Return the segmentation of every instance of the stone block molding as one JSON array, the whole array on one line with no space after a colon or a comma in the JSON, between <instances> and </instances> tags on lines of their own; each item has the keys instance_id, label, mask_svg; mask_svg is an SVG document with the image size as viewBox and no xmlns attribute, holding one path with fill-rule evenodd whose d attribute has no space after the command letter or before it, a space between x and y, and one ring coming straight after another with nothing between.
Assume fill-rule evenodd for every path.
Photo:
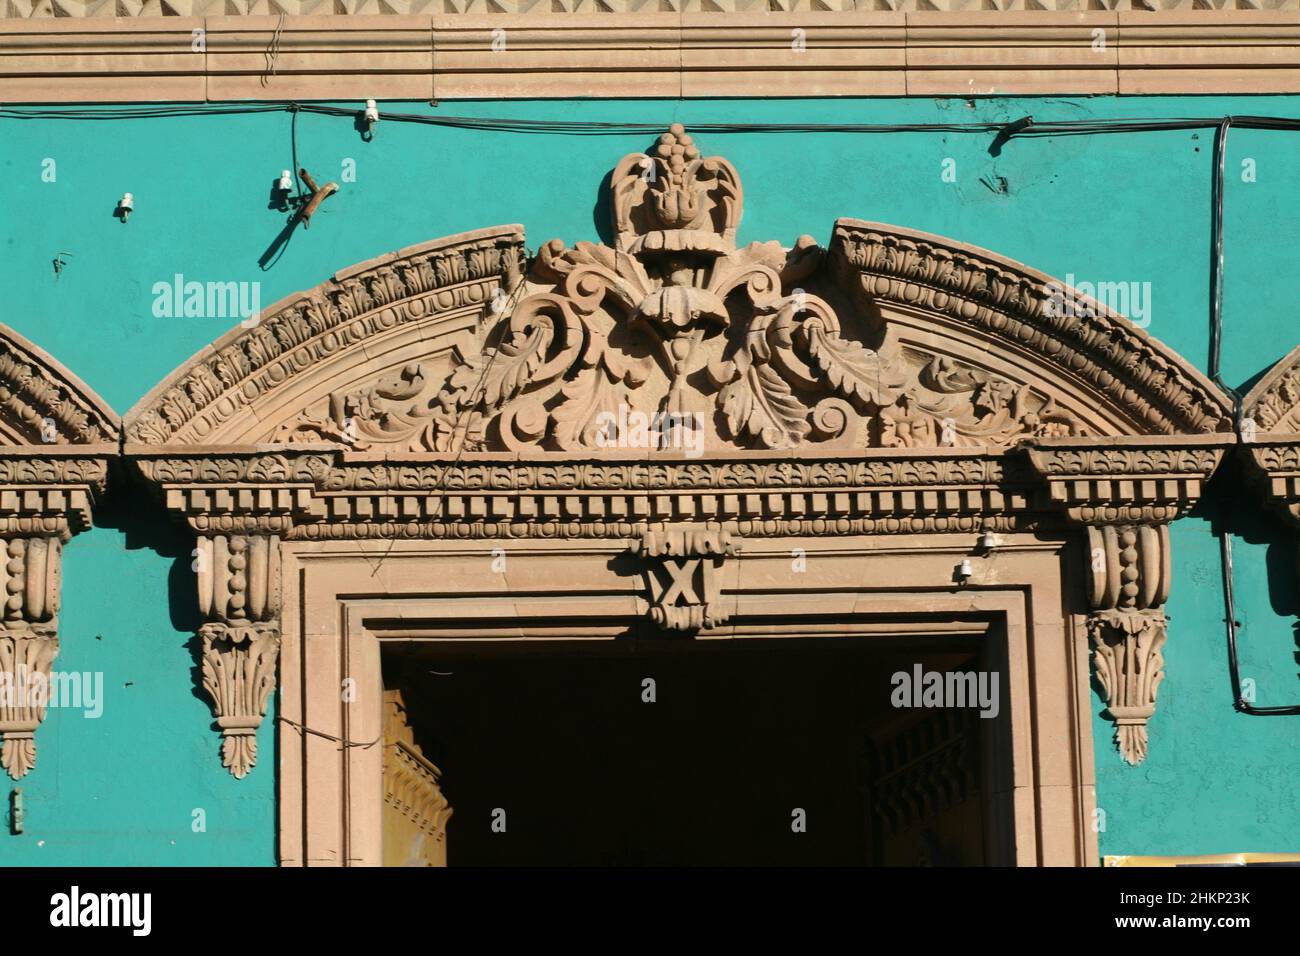
<instances>
[{"instance_id":1,"label":"stone block molding","mask_svg":"<svg viewBox=\"0 0 1300 956\"><path fill-rule=\"evenodd\" d=\"M326 4L305 0L152 0L110 3L99 0L4 0L0 10L0 103L56 103L378 99L440 101L489 98L796 96L946 96L1063 94L1292 93L1300 90L1300 0L1269 2L1267 10L1188 0L1107 0L1083 6L1074 0L1012 0L992 10L973 9L963 0L776 0L596 0L465 0Z\"/></svg>"},{"instance_id":2,"label":"stone block molding","mask_svg":"<svg viewBox=\"0 0 1300 956\"><path fill-rule=\"evenodd\" d=\"M12 779L20 780L36 765L36 734L45 716L50 691L52 666L59 650L58 614L60 600L62 547L76 533L90 527L93 506L107 488L109 460L117 457L120 432L118 417L99 397L46 353L4 325L0 327L0 545L4 551L0 573L5 601L0 619L0 764Z\"/></svg>"},{"instance_id":3,"label":"stone block molding","mask_svg":"<svg viewBox=\"0 0 1300 956\"><path fill-rule=\"evenodd\" d=\"M1122 758L1135 765L1144 758L1163 669L1171 521L1188 512L1235 437L1231 401L1198 371L1129 321L1024 265L961 243L885 224L838 220L825 248L812 239L735 244L746 199L739 172L676 125L643 152L619 160L609 181L613 244L546 242L529 255L521 226L501 226L441 239L373 259L265 310L258 326L233 330L176 370L125 416L125 454L135 470L198 537L212 573L200 575L206 682L227 739L226 765L239 776L253 761L245 746L266 707L277 652L307 653L281 639L304 620L338 621L325 605L311 605L287 570L324 555L382 555L418 568L449 549L546 551L556 545L609 557L604 570L583 569L581 587L631 561L624 609L659 629L701 639L754 628L743 564L767 547L864 548L862 575L888 584L898 572L865 543L885 537L893 549L976 548L975 539L1059 543L1042 575L1067 575L1065 612L1089 638ZM973 569L927 585L945 595L968 584ZM547 586L580 587L558 558ZM459 582L456 597L487 599L471 580ZM334 624L294 640L339 640ZM306 712L335 703L305 700Z\"/></svg>"}]
</instances>

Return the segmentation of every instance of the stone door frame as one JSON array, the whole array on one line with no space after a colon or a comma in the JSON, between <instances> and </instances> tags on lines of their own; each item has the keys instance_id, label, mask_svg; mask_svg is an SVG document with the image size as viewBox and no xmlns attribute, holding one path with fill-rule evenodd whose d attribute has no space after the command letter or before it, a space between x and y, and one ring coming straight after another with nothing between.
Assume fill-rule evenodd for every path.
<instances>
[{"instance_id":1,"label":"stone door frame","mask_svg":"<svg viewBox=\"0 0 1300 956\"><path fill-rule=\"evenodd\" d=\"M279 790L281 865L376 865L381 860L382 756L379 746L364 746L382 735L381 647L390 642L500 642L607 641L645 613L647 602L636 579L599 572L625 551L614 544L523 542L507 551L508 572L486 573L493 556L484 544L331 542L284 548L284 609L280 667ZM1088 657L1082 617L1069 609L1084 606L1069 542L1010 535L992 554L974 558L972 578L960 586L952 581L954 568L973 551L968 536L924 535L914 537L773 541L727 570L722 598L733 605L732 624L709 634L708 640L827 635L864 638L899 633L984 632L994 659L1005 661L1002 683L1011 738L995 747L993 775L1012 779L1011 793L995 793L1015 808L995 861L1023 865L1096 865L1097 849ZM810 585L793 591L778 579L797 547L806 547ZM346 702L339 690L355 680L355 699Z\"/></svg>"}]
</instances>

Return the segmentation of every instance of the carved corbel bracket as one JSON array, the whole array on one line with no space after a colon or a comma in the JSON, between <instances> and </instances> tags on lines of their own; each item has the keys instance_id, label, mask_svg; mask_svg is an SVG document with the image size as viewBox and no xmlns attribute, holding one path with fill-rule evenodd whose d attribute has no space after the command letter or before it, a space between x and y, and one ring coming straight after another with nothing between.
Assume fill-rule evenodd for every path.
<instances>
[{"instance_id":1,"label":"carved corbel bracket","mask_svg":"<svg viewBox=\"0 0 1300 956\"><path fill-rule=\"evenodd\" d=\"M287 457L275 449L190 446L159 455L156 450L127 445L124 453L170 513L186 522L196 535L195 564L199 610L205 620L199 629L202 679L223 738L222 763L237 778L244 778L257 762L256 734L276 685L281 633L281 541L288 537L297 522L325 514L323 502L312 496L319 482L323 484L335 455L314 453L309 447Z\"/></svg>"},{"instance_id":2,"label":"carved corbel bracket","mask_svg":"<svg viewBox=\"0 0 1300 956\"><path fill-rule=\"evenodd\" d=\"M1046 480L1049 503L1064 512L1072 524L1086 528L1088 629L1097 677L1105 695L1109 717L1116 723L1115 743L1123 759L1131 765L1142 763L1148 751L1147 724L1155 712L1158 687L1165 676L1162 652L1167 636L1166 604L1171 580L1168 523L1189 511L1199 499L1204 485L1234 441L1232 434L1085 440L1076 439L1044 440L1028 444L1031 465Z\"/></svg>"},{"instance_id":3,"label":"carved corbel bracket","mask_svg":"<svg viewBox=\"0 0 1300 956\"><path fill-rule=\"evenodd\" d=\"M1167 620L1164 610L1170 582L1168 525L1110 525L1087 528L1091 565L1087 630L1093 649L1097 677L1106 696L1108 713L1116 725L1115 740L1119 752L1131 766L1144 761L1148 747L1147 721L1155 714L1157 690L1164 676L1162 651L1167 635Z\"/></svg>"},{"instance_id":4,"label":"carved corbel bracket","mask_svg":"<svg viewBox=\"0 0 1300 956\"><path fill-rule=\"evenodd\" d=\"M222 763L237 778L245 777L257 760L256 734L275 686L280 643L280 541L276 535L215 535L199 537L196 559L200 610L208 620L200 627L203 687L210 696L223 740Z\"/></svg>"},{"instance_id":5,"label":"carved corbel bracket","mask_svg":"<svg viewBox=\"0 0 1300 956\"><path fill-rule=\"evenodd\" d=\"M693 526L664 526L660 528L644 530L631 547L632 553L643 559L652 621L665 630L692 631L707 630L726 624L731 614L721 600L721 568L726 558L737 555L740 550L740 540L727 531Z\"/></svg>"},{"instance_id":6,"label":"carved corbel bracket","mask_svg":"<svg viewBox=\"0 0 1300 956\"><path fill-rule=\"evenodd\" d=\"M63 446L50 449L17 450L0 460L0 583L4 601L0 615L0 732L3 736L0 765L16 781L35 768L37 729L45 717L52 687L53 663L59 651L57 619L61 588L62 545L74 534L90 527L92 506L107 484L107 458L71 456ZM107 448L92 450L107 454Z\"/></svg>"}]
</instances>

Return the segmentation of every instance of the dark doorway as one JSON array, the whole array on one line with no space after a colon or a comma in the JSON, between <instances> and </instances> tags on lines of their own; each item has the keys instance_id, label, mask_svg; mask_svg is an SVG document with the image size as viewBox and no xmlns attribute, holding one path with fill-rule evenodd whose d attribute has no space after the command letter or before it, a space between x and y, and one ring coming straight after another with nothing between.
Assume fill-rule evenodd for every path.
<instances>
[{"instance_id":1,"label":"dark doorway","mask_svg":"<svg viewBox=\"0 0 1300 956\"><path fill-rule=\"evenodd\" d=\"M980 651L973 639L948 637L899 640L809 639L464 645L404 644L384 655L385 685L402 691L417 746L442 771L441 789L455 810L447 830L448 865L976 865L985 862L985 752L999 719L979 720L975 710L898 709L891 704L893 674L921 665L926 671L962 671L977 667Z\"/></svg>"}]
</instances>

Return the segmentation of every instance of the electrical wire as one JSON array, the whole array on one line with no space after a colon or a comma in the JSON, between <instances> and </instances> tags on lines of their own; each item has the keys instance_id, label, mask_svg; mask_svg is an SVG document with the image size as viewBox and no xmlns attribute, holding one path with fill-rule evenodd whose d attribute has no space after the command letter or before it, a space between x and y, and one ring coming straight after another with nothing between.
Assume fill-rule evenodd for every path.
<instances>
[{"instance_id":1,"label":"electrical wire","mask_svg":"<svg viewBox=\"0 0 1300 956\"><path fill-rule=\"evenodd\" d=\"M236 104L157 105L69 109L0 107L0 118L20 120L90 120L169 118L296 110L320 115L355 118L356 109L319 103L287 102ZM391 111L378 114L384 122L403 122L452 128L528 133L583 135L656 135L662 132L663 122L618 122L575 120L545 120L499 117L476 117ZM958 123L794 123L746 122L691 123L692 132L710 134L751 133L917 133L943 132L997 134L1019 125L1023 120L1012 123L989 121ZM1014 137L1082 134L1172 131L1213 128L1223 123L1223 116L1158 119L1146 118L1111 120L1094 119L1030 122L1015 130ZM1243 116L1232 118L1234 125L1257 128L1299 129L1300 118Z\"/></svg>"},{"instance_id":2,"label":"electrical wire","mask_svg":"<svg viewBox=\"0 0 1300 956\"><path fill-rule=\"evenodd\" d=\"M1300 128L1300 123L1279 127L1259 125L1263 117L1223 117L1217 129L1214 148L1211 271L1211 317L1209 370L1211 380L1228 394L1233 402L1234 423L1239 435L1242 431L1242 395L1221 378L1223 275L1223 221L1226 147L1229 129L1234 124L1249 128ZM1229 676L1233 690L1234 707L1240 712L1252 716L1277 716L1300 715L1300 705L1258 707L1244 698L1241 684L1237 637L1241 624L1236 618L1232 537L1225 520L1219 530L1220 558L1225 610L1225 629L1228 651Z\"/></svg>"}]
</instances>

